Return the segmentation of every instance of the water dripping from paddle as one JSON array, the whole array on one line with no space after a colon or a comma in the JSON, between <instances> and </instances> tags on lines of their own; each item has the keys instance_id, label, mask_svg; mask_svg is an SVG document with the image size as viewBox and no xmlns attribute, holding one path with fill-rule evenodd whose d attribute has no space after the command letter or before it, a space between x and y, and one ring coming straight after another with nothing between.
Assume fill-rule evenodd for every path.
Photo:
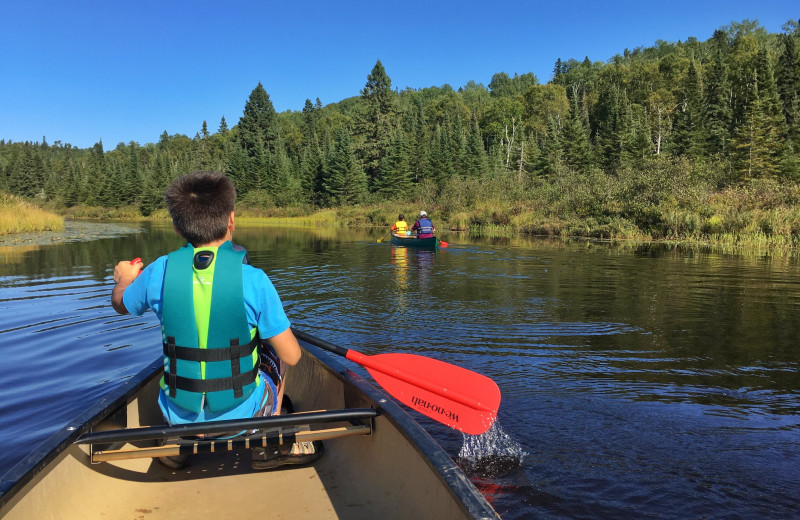
<instances>
[{"instance_id":1,"label":"water dripping from paddle","mask_svg":"<svg viewBox=\"0 0 800 520\"><path fill-rule=\"evenodd\" d=\"M505 520L521 520L528 517L527 513L530 509L520 509L520 504L525 504L527 508L540 507L547 505L558 505L560 498L544 492L530 482L523 466L523 461L528 454L521 445L500 427L498 421L485 433L477 436L463 435L464 442L459 453L454 459L479 491Z\"/></svg>"},{"instance_id":2,"label":"water dripping from paddle","mask_svg":"<svg viewBox=\"0 0 800 520\"><path fill-rule=\"evenodd\" d=\"M523 459L527 454L519 444L500 427L499 423L495 422L493 426L483 434L475 436L463 434L464 441L459 453L454 460L471 478L480 478L495 479L504 477L522 468Z\"/></svg>"}]
</instances>

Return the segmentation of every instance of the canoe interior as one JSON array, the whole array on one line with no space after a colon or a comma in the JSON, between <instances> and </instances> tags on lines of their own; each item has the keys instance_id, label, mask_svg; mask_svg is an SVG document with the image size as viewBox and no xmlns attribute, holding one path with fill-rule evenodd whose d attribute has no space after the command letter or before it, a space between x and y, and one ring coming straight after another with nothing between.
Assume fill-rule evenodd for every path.
<instances>
[{"instance_id":1,"label":"canoe interior","mask_svg":"<svg viewBox=\"0 0 800 520\"><path fill-rule=\"evenodd\" d=\"M438 240L436 237L426 238L419 238L412 236L400 236L392 234L391 243L395 245L410 247L427 248L435 249L438 244Z\"/></svg>"},{"instance_id":2,"label":"canoe interior","mask_svg":"<svg viewBox=\"0 0 800 520\"><path fill-rule=\"evenodd\" d=\"M379 410L372 435L326 440L324 456L311 466L288 467L267 471L251 471L249 451L194 455L185 469L171 471L152 458L90 464L87 445L76 445L71 442L94 424L94 430L162 424L157 402L159 363L152 364L150 372L123 386L134 387L135 392L98 405L102 411L65 430L47 453L33 453L3 477L5 495L0 498L0 517L10 520L51 519L163 519L234 518L238 520L271 518L320 519L496 518L496 513L442 449L406 413L382 393L314 347L303 342L304 354L300 363L289 371L286 389L298 411L371 407ZM145 441L136 446L153 445Z\"/></svg>"}]
</instances>

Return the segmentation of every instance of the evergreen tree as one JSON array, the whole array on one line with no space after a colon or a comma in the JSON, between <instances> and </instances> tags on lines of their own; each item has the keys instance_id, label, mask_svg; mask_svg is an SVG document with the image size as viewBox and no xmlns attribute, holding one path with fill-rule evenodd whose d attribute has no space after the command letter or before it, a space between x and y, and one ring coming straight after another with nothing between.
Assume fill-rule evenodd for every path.
<instances>
[{"instance_id":1,"label":"evergreen tree","mask_svg":"<svg viewBox=\"0 0 800 520\"><path fill-rule=\"evenodd\" d=\"M382 162L378 177L375 182L375 191L385 197L391 199L400 197L405 193L407 193L411 185L411 177L409 155L404 134L401 129L396 134L389 152Z\"/></svg>"},{"instance_id":2,"label":"evergreen tree","mask_svg":"<svg viewBox=\"0 0 800 520\"><path fill-rule=\"evenodd\" d=\"M169 162L165 153L157 153L155 157L155 165L146 173L142 190L140 206L140 212L145 216L149 216L152 212L165 206L163 195L171 180Z\"/></svg>"},{"instance_id":3,"label":"evergreen tree","mask_svg":"<svg viewBox=\"0 0 800 520\"><path fill-rule=\"evenodd\" d=\"M784 34L781 39L784 47L780 58L777 79L777 87L782 106L782 111L786 123L787 135L796 149L800 144L800 57L798 57L797 45L794 36Z\"/></svg>"},{"instance_id":4,"label":"evergreen tree","mask_svg":"<svg viewBox=\"0 0 800 520\"><path fill-rule=\"evenodd\" d=\"M731 94L727 67L721 51L717 50L715 60L712 65L709 75L709 79L706 83L705 100L705 128L707 137L706 144L708 153L720 156L728 156L731 138L730 131L732 120L732 113L729 101Z\"/></svg>"},{"instance_id":5,"label":"evergreen tree","mask_svg":"<svg viewBox=\"0 0 800 520\"><path fill-rule=\"evenodd\" d=\"M82 202L80 188L83 183L82 176L78 164L69 157L66 164L66 174L63 195L63 200L66 206L71 207Z\"/></svg>"},{"instance_id":6,"label":"evergreen tree","mask_svg":"<svg viewBox=\"0 0 800 520\"><path fill-rule=\"evenodd\" d=\"M362 154L365 172L369 183L373 183L379 173L381 161L386 156L391 145L391 137L394 132L396 111L395 102L395 94L391 89L391 81L379 59L367 78L367 82L360 95L365 102L366 112L361 131L364 140Z\"/></svg>"},{"instance_id":7,"label":"evergreen tree","mask_svg":"<svg viewBox=\"0 0 800 520\"><path fill-rule=\"evenodd\" d=\"M302 112L304 117L304 132L306 139L309 139L311 135L315 132L316 128L316 122L317 116L315 108L310 99L306 99Z\"/></svg>"},{"instance_id":8,"label":"evergreen tree","mask_svg":"<svg viewBox=\"0 0 800 520\"><path fill-rule=\"evenodd\" d=\"M111 196L111 186L108 169L106 163L102 141L100 141L92 147L87 166L88 177L91 183L87 203L91 205L110 206Z\"/></svg>"},{"instance_id":9,"label":"evergreen tree","mask_svg":"<svg viewBox=\"0 0 800 520\"><path fill-rule=\"evenodd\" d=\"M271 155L271 169L273 172L273 179L271 188L269 191L278 206L288 206L299 203L302 198L302 190L299 176L296 173L294 165L287 155L283 140L279 137L276 143L276 149L275 153Z\"/></svg>"},{"instance_id":10,"label":"evergreen tree","mask_svg":"<svg viewBox=\"0 0 800 520\"><path fill-rule=\"evenodd\" d=\"M704 139L702 89L700 79L694 61L689 64L688 72L683 84L682 93L678 109L675 115L673 134L674 154L683 155L693 158L700 158L704 152Z\"/></svg>"},{"instance_id":11,"label":"evergreen tree","mask_svg":"<svg viewBox=\"0 0 800 520\"><path fill-rule=\"evenodd\" d=\"M465 172L467 177L478 178L488 173L488 159L484 148L480 130L477 120L472 123L467 138L466 145L467 167Z\"/></svg>"},{"instance_id":12,"label":"evergreen tree","mask_svg":"<svg viewBox=\"0 0 800 520\"><path fill-rule=\"evenodd\" d=\"M757 177L773 177L779 173L779 166L784 152L781 137L785 132L785 121L782 115L771 65L765 49L761 49L758 54L754 75L752 101L748 106L744 122L738 129L736 141L738 170L744 181Z\"/></svg>"},{"instance_id":13,"label":"evergreen tree","mask_svg":"<svg viewBox=\"0 0 800 520\"><path fill-rule=\"evenodd\" d=\"M619 88L616 84L611 84L600 90L597 112L597 127L595 141L597 159L607 173L616 172L620 164L621 154L621 136L620 132L621 118L621 104ZM565 161L570 158L564 156Z\"/></svg>"},{"instance_id":14,"label":"evergreen tree","mask_svg":"<svg viewBox=\"0 0 800 520\"><path fill-rule=\"evenodd\" d=\"M452 157L450 153L451 145L449 132L447 126L442 125L438 125L433 135L429 149L425 173L424 177L433 181L441 188L453 175L453 170Z\"/></svg>"},{"instance_id":15,"label":"evergreen tree","mask_svg":"<svg viewBox=\"0 0 800 520\"><path fill-rule=\"evenodd\" d=\"M238 138L241 147L247 151L249 156L253 156L259 144L268 151L272 151L277 134L276 119L276 112L268 94L260 82L251 93L245 104L244 110L237 127L239 131Z\"/></svg>"},{"instance_id":16,"label":"evergreen tree","mask_svg":"<svg viewBox=\"0 0 800 520\"><path fill-rule=\"evenodd\" d=\"M324 189L322 182L324 168L324 164L322 151L316 143L312 144L311 143L304 147L301 164L301 187L303 194L303 199L309 202L322 205L326 202L323 199Z\"/></svg>"},{"instance_id":17,"label":"evergreen tree","mask_svg":"<svg viewBox=\"0 0 800 520\"><path fill-rule=\"evenodd\" d=\"M591 145L588 136L588 131L582 123L580 116L580 110L575 98L571 104L571 108L563 130L563 137L560 141L563 146L563 160L569 166L578 171L585 171L592 165L592 154Z\"/></svg>"},{"instance_id":18,"label":"evergreen tree","mask_svg":"<svg viewBox=\"0 0 800 520\"><path fill-rule=\"evenodd\" d=\"M121 172L120 185L118 186L120 203L124 205L136 204L138 202L140 185L141 187L143 180L141 169L139 154L140 148L137 143L131 141L128 146L127 151L127 159L123 171Z\"/></svg>"},{"instance_id":19,"label":"evergreen tree","mask_svg":"<svg viewBox=\"0 0 800 520\"><path fill-rule=\"evenodd\" d=\"M562 62L561 58L557 58L554 66L553 73L553 78L552 83L558 83L559 77L564 71L564 66Z\"/></svg>"},{"instance_id":20,"label":"evergreen tree","mask_svg":"<svg viewBox=\"0 0 800 520\"><path fill-rule=\"evenodd\" d=\"M428 127L422 108L421 101L416 100L407 115L406 134L407 143L410 150L410 169L413 182L417 183L422 181L427 167L427 159L429 152L430 141Z\"/></svg>"},{"instance_id":21,"label":"evergreen tree","mask_svg":"<svg viewBox=\"0 0 800 520\"><path fill-rule=\"evenodd\" d=\"M338 205L350 205L360 203L366 194L367 190L367 182L365 172L358 166L353 149L350 134L341 126L336 132L334 148L326 166L326 171L324 187Z\"/></svg>"},{"instance_id":22,"label":"evergreen tree","mask_svg":"<svg viewBox=\"0 0 800 520\"><path fill-rule=\"evenodd\" d=\"M223 114L218 129L218 133L225 135L229 130L227 123L224 116Z\"/></svg>"}]
</instances>

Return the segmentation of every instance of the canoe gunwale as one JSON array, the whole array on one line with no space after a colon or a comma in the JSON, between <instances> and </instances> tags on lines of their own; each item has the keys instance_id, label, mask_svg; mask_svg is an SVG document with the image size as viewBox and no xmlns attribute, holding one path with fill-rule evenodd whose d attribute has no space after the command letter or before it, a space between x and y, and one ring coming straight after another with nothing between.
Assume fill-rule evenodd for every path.
<instances>
[{"instance_id":1,"label":"canoe gunwale","mask_svg":"<svg viewBox=\"0 0 800 520\"><path fill-rule=\"evenodd\" d=\"M67 449L82 435L91 431L94 426L106 418L113 412L126 404L128 396L133 395L146 385L153 378L159 376L159 369L163 367L163 358L159 357L134 376L121 384L53 434L7 472L0 477L0 510L8 502L45 467Z\"/></svg>"},{"instance_id":2,"label":"canoe gunwale","mask_svg":"<svg viewBox=\"0 0 800 520\"><path fill-rule=\"evenodd\" d=\"M343 365L337 356L303 340L299 340L300 344L309 351L331 370L335 372L373 400L379 413L393 423L403 435L407 436L420 451L429 465L450 488L457 497L467 513L474 519L499 519L498 515L462 470L444 450L419 423L387 394L374 386L358 374Z\"/></svg>"}]
</instances>

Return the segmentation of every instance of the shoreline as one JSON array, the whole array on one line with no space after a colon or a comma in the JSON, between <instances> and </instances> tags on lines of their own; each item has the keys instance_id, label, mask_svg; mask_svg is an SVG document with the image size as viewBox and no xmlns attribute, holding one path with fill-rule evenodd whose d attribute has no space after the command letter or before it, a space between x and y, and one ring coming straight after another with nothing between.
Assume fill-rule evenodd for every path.
<instances>
[{"instance_id":1,"label":"shoreline","mask_svg":"<svg viewBox=\"0 0 800 520\"><path fill-rule=\"evenodd\" d=\"M692 250L700 249L722 253L749 256L776 256L787 257L800 256L796 238L777 237L742 235L744 236L718 235L708 238L673 237L666 239L654 239L649 237L609 238L578 234L538 234L521 232L510 226L493 226L491 230L447 230L437 234L443 236L450 234L475 237L498 242L536 240L553 240L585 242L612 245L625 248L647 245L658 245L672 248ZM89 241L143 232L143 228L138 224L143 220L154 222L169 222L168 218L151 218L141 219L112 219L101 221L90 219L73 220L65 217L63 231L42 231L15 233L0 235L0 248L31 247L82 241ZM249 216L245 214L237 220L243 226L258 225L274 227L303 228L335 228L340 226L331 221L323 222L311 215L306 217L261 217ZM384 229L384 226L362 224L357 226L366 229Z\"/></svg>"}]
</instances>

